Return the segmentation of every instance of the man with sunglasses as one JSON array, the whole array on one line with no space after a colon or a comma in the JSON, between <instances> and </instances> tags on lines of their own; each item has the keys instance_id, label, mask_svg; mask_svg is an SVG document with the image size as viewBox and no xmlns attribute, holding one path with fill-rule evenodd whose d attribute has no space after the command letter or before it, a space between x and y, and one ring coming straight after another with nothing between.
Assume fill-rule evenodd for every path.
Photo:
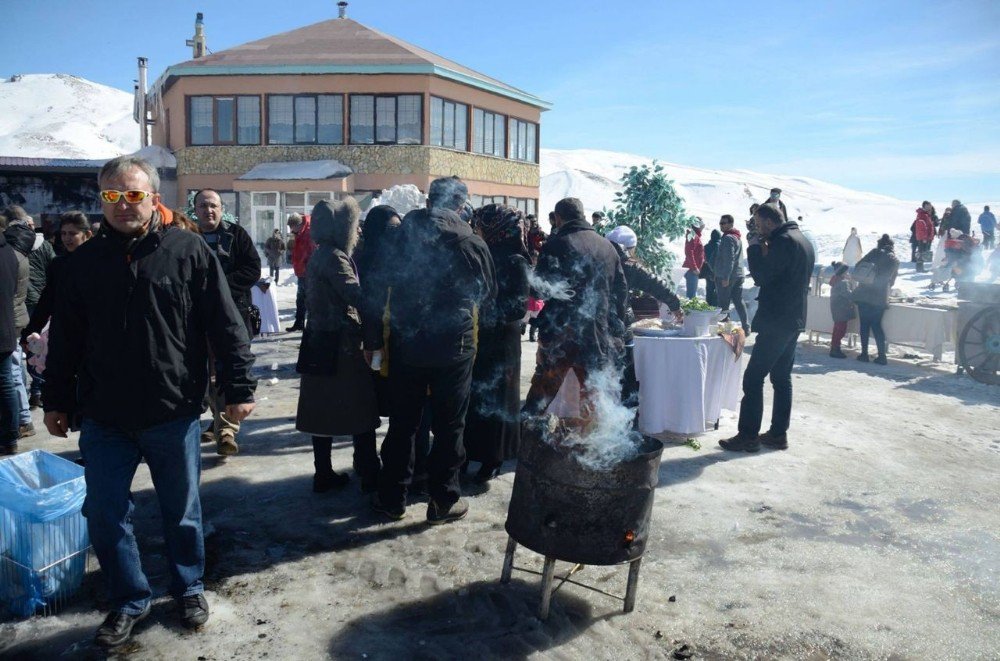
<instances>
[{"instance_id":1,"label":"man with sunglasses","mask_svg":"<svg viewBox=\"0 0 1000 661\"><path fill-rule=\"evenodd\" d=\"M199 492L200 464L199 421L208 384L209 347L220 364L229 418L239 423L253 410L252 358L246 327L234 304L222 267L200 235L174 225L172 213L160 204L158 173L147 161L126 155L107 162L99 173L103 214L107 222L100 236L76 249L52 316L43 397L46 427L53 436L67 437L71 411L82 418L79 446L84 459L87 492L84 509L91 541L107 581L112 611L96 632L95 643L108 648L127 642L135 624L149 614L152 591L142 570L132 524L131 483L141 459L148 465L161 510L170 578L169 592L177 601L184 626L195 628L205 623L209 614L202 581L205 559Z\"/></svg>"}]
</instances>

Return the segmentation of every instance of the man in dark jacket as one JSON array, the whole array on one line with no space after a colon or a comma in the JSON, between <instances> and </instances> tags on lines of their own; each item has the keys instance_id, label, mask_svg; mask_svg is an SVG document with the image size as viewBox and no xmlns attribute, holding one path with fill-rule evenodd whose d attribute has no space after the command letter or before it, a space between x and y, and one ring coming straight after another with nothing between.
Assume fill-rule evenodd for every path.
<instances>
[{"instance_id":1,"label":"man in dark jacket","mask_svg":"<svg viewBox=\"0 0 1000 661\"><path fill-rule=\"evenodd\" d=\"M30 285L30 264L29 257L34 246L35 234L30 225L31 219L26 215L10 223L4 232L8 244L13 248L18 268L14 301L15 331L19 336L30 320L26 302ZM36 433L31 418L28 392L25 384L27 373L25 367L25 358L20 346L14 349L11 357L12 365L11 369L17 393L19 430L20 437L32 436Z\"/></svg>"},{"instance_id":2,"label":"man in dark jacket","mask_svg":"<svg viewBox=\"0 0 1000 661\"><path fill-rule=\"evenodd\" d=\"M205 189L198 192L193 200L198 224L204 239L220 261L235 305L244 322L249 338L253 338L250 318L251 298L250 289L261 277L261 261L250 235L240 226L223 220L224 209L220 194L212 189ZM238 453L239 447L236 440L240 427L239 423L228 419L223 413L225 406L224 392L219 383L219 372L217 364L214 369L215 377L210 385L209 400L213 416L212 427L202 433L202 442L216 442L217 454L230 457Z\"/></svg>"},{"instance_id":3,"label":"man in dark jacket","mask_svg":"<svg viewBox=\"0 0 1000 661\"><path fill-rule=\"evenodd\" d=\"M758 308L751 327L757 336L743 380L744 396L741 405L737 436L719 442L725 450L756 452L761 444L774 449L785 449L792 404L792 387L791 374L799 335L805 328L808 292L815 259L813 248L800 231L796 222L784 222L781 210L773 204L763 204L755 214L755 226L760 237L752 239L747 251L750 273L760 288ZM759 435L763 412L763 383L769 374L774 392L770 431Z\"/></svg>"},{"instance_id":4,"label":"man in dark jacket","mask_svg":"<svg viewBox=\"0 0 1000 661\"><path fill-rule=\"evenodd\" d=\"M950 227L960 230L964 234L971 235L971 215L966 206L956 199L952 203L951 208L952 210Z\"/></svg>"},{"instance_id":5,"label":"man in dark jacket","mask_svg":"<svg viewBox=\"0 0 1000 661\"><path fill-rule=\"evenodd\" d=\"M743 264L743 250L741 234L736 228L733 216L726 214L720 218L720 228L723 234L721 240L712 260L711 268L715 282L719 306L727 315L731 302L740 318L744 332L749 333L750 327L745 304L743 300L744 271Z\"/></svg>"},{"instance_id":6,"label":"man in dark jacket","mask_svg":"<svg viewBox=\"0 0 1000 661\"><path fill-rule=\"evenodd\" d=\"M13 370L12 354L18 348L14 317L14 301L18 272L18 262L13 250L1 233L0 236L0 456L17 453L19 434L19 407Z\"/></svg>"},{"instance_id":7,"label":"man in dark jacket","mask_svg":"<svg viewBox=\"0 0 1000 661\"><path fill-rule=\"evenodd\" d=\"M27 297L25 301L29 317L32 315L46 285L49 266L56 256L52 244L46 240L44 234L35 228L33 222L28 222L35 232L33 248L28 257L30 271ZM28 370L31 378L29 393L29 405L31 409L37 408L41 401L41 389L44 379L29 365Z\"/></svg>"},{"instance_id":8,"label":"man in dark jacket","mask_svg":"<svg viewBox=\"0 0 1000 661\"><path fill-rule=\"evenodd\" d=\"M536 367L522 412L525 416L536 416L543 413L556 395L568 371L572 369L586 393L589 374L622 364L626 332L626 309L628 288L620 256L609 240L599 235L586 220L582 203L577 198L566 198L556 204L554 222L557 229L544 245L536 266L533 287L546 304L538 318L540 350ZM580 406L585 410L590 403L584 402Z\"/></svg>"},{"instance_id":9,"label":"man in dark jacket","mask_svg":"<svg viewBox=\"0 0 1000 661\"><path fill-rule=\"evenodd\" d=\"M388 297L390 314L388 357L389 361L390 425L381 449L382 467L373 504L374 510L396 520L405 516L405 500L414 465L414 439L429 392L434 443L427 461L429 494L427 519L432 525L460 519L468 512L468 504L460 498L459 471L465 459L463 432L469 400L474 356L474 321L477 308L497 294L494 265L487 246L458 215L467 198L467 186L457 178L451 177L434 180L428 190L427 209L413 210L405 216L394 241L395 249L382 256L393 261L379 268L386 275L381 292L373 292L363 311L364 347L369 364L374 351L383 350L382 310Z\"/></svg>"},{"instance_id":10,"label":"man in dark jacket","mask_svg":"<svg viewBox=\"0 0 1000 661\"><path fill-rule=\"evenodd\" d=\"M134 624L149 614L152 591L142 571L132 525L131 483L140 460L146 460L160 505L170 574L170 593L177 600L184 626L197 627L209 619L202 580L205 561L199 492L200 462L199 421L208 384L209 348L221 365L229 419L239 422L253 411L252 357L245 326L233 302L221 265L200 235L172 225L172 213L159 203L157 170L144 160L126 155L105 163L99 175L103 212L107 222L99 235L76 250L51 320L44 398L45 424L52 435L66 438L72 410L82 415L80 449L84 459L87 493L84 508L91 540L108 585L112 611L97 631L95 643L111 648L128 640Z\"/></svg>"}]
</instances>

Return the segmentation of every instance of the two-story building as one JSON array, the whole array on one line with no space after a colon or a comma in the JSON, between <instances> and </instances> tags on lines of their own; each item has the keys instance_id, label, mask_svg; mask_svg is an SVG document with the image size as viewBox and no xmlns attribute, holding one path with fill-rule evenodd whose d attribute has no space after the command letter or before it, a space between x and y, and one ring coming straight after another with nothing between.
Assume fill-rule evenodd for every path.
<instances>
[{"instance_id":1,"label":"two-story building","mask_svg":"<svg viewBox=\"0 0 1000 661\"><path fill-rule=\"evenodd\" d=\"M195 28L194 59L168 67L147 93L151 143L169 148L177 159L176 177L180 194L208 187L216 189L259 243L293 211L307 212L318 200L353 194L364 207L381 190L399 184L414 184L424 193L432 179L455 174L467 182L474 205L502 202L536 213L539 185L540 114L550 105L530 94L345 17L346 3L341 3L341 17L206 55L200 14Z\"/></svg>"}]
</instances>

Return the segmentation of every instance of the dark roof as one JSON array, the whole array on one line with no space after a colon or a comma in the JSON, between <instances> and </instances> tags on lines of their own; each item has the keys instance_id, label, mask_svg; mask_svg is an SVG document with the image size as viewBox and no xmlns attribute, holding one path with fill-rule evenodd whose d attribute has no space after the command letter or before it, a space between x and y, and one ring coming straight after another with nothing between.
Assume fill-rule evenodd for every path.
<instances>
[{"instance_id":1,"label":"dark roof","mask_svg":"<svg viewBox=\"0 0 1000 661\"><path fill-rule=\"evenodd\" d=\"M97 169L104 165L111 158L99 159L76 159L0 156L0 167L9 168L52 169L58 168L71 169Z\"/></svg>"},{"instance_id":2,"label":"dark roof","mask_svg":"<svg viewBox=\"0 0 1000 661\"><path fill-rule=\"evenodd\" d=\"M229 75L267 73L399 73L432 74L452 79L544 109L548 108L550 104L526 92L411 44L363 25L351 19L344 18L325 21L248 43L169 67L157 85L173 76L196 75Z\"/></svg>"}]
</instances>

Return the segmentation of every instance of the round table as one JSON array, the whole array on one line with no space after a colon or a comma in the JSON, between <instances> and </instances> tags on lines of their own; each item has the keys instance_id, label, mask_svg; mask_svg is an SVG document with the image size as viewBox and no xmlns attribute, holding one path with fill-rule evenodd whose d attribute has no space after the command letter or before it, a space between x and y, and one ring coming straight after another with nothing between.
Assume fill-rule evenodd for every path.
<instances>
[{"instance_id":1,"label":"round table","mask_svg":"<svg viewBox=\"0 0 1000 661\"><path fill-rule=\"evenodd\" d=\"M641 432L651 434L667 432L679 434L692 434L703 433L717 424L722 409L736 411L739 405L743 357L737 358L729 344L718 336L695 337L657 337L636 335L634 353L636 373L640 384L639 427Z\"/></svg>"}]
</instances>

